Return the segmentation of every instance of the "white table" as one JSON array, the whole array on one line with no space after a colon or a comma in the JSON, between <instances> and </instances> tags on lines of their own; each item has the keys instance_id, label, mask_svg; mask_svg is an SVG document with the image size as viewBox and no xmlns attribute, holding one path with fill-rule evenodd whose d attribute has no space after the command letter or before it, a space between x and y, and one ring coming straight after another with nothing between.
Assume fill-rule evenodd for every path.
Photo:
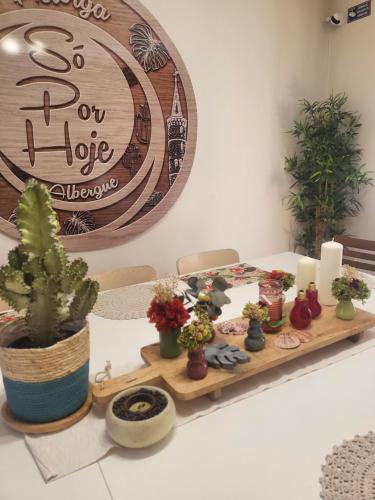
<instances>
[{"instance_id":1,"label":"white table","mask_svg":"<svg viewBox=\"0 0 375 500\"><path fill-rule=\"evenodd\" d=\"M52 483L45 484L20 435L11 432L0 423L0 500L119 500L151 498L169 500L213 499L218 500L318 500L320 489L318 481L325 455L331 452L332 446L352 437L356 434L363 434L375 428L375 348L361 353L320 370L253 396L180 427L163 443L146 450L115 450L100 462ZM138 352L141 346L155 341L155 329L144 320L112 321L90 315L92 342L91 370L95 372L103 368L106 359L111 359L114 367L126 372L139 364ZM223 320L238 316L244 303L257 298L257 283L228 290L233 303L223 308ZM268 270L280 268L295 273L298 256L289 252L260 259L248 259L247 262ZM375 296L364 307L375 313ZM294 293L292 289L288 294L290 300Z\"/></svg>"}]
</instances>

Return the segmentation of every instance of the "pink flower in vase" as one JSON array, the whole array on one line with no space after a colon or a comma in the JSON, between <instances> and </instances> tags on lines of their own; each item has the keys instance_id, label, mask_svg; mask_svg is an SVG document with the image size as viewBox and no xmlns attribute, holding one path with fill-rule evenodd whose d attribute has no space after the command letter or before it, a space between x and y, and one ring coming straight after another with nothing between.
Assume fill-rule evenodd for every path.
<instances>
[{"instance_id":1,"label":"pink flower in vase","mask_svg":"<svg viewBox=\"0 0 375 500\"><path fill-rule=\"evenodd\" d=\"M237 267L239 266L231 268L230 267L230 272L238 274L243 274L245 271L246 270L242 267Z\"/></svg>"}]
</instances>

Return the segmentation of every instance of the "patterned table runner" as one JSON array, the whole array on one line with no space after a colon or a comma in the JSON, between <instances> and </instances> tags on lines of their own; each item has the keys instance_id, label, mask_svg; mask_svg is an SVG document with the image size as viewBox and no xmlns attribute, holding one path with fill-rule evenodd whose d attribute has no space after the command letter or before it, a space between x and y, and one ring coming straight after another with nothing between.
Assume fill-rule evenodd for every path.
<instances>
[{"instance_id":1,"label":"patterned table runner","mask_svg":"<svg viewBox=\"0 0 375 500\"><path fill-rule=\"evenodd\" d=\"M208 286L212 283L212 279L219 276L223 278L234 287L242 286L254 283L259 281L264 277L267 272L258 268L245 263L240 263L205 271L185 275L179 278L186 282L187 282L190 277L195 277L205 280Z\"/></svg>"},{"instance_id":2,"label":"patterned table runner","mask_svg":"<svg viewBox=\"0 0 375 500\"><path fill-rule=\"evenodd\" d=\"M371 500L375 499L375 434L370 432L364 436L357 436L353 439L349 441L344 441L342 445L333 448L333 454L326 456L326 463L322 467L323 476L320 480L322 487L321 498L325 500Z\"/></svg>"}]
</instances>

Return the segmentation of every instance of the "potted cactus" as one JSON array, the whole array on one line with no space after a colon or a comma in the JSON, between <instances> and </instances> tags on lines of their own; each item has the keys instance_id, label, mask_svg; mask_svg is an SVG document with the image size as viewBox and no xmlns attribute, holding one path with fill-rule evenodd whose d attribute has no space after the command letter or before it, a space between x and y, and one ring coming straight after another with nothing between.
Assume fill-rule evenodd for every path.
<instances>
[{"instance_id":1,"label":"potted cactus","mask_svg":"<svg viewBox=\"0 0 375 500\"><path fill-rule=\"evenodd\" d=\"M22 315L20 319L7 323L2 329L0 339L0 363L8 404L13 416L22 421L43 423L61 419L77 410L87 399L89 387L88 379L89 363L89 331L85 319L95 303L99 287L98 283L85 277L88 269L87 264L81 259L70 261L58 236L60 228L56 214L53 209L51 197L47 188L33 180L28 183L20 199L17 211L17 226L20 236L20 244L8 254L8 264L0 267L0 297Z\"/></svg>"}]
</instances>

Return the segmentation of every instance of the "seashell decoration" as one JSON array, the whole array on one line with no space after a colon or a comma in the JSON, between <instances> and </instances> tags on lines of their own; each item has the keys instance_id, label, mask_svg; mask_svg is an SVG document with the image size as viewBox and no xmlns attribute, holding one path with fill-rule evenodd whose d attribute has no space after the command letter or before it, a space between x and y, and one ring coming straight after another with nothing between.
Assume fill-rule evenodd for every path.
<instances>
[{"instance_id":1,"label":"seashell decoration","mask_svg":"<svg viewBox=\"0 0 375 500\"><path fill-rule=\"evenodd\" d=\"M246 333L247 329L247 328L244 324L233 321L227 321L222 323L218 326L218 330L223 334L230 335L241 335Z\"/></svg>"},{"instance_id":2,"label":"seashell decoration","mask_svg":"<svg viewBox=\"0 0 375 500\"><path fill-rule=\"evenodd\" d=\"M294 331L292 334L297 336L301 343L306 343L311 341L312 339L313 338L311 333L305 331L299 330L301 331Z\"/></svg>"},{"instance_id":3,"label":"seashell decoration","mask_svg":"<svg viewBox=\"0 0 375 500\"><path fill-rule=\"evenodd\" d=\"M16 224L17 210L18 209L14 209L10 215L8 219L8 223L9 222L13 224Z\"/></svg>"},{"instance_id":4,"label":"seashell decoration","mask_svg":"<svg viewBox=\"0 0 375 500\"><path fill-rule=\"evenodd\" d=\"M162 42L155 37L150 26L142 24L134 24L129 30L131 33L129 40L134 56L146 72L152 71L156 71L164 67L168 63L170 56L166 48Z\"/></svg>"},{"instance_id":5,"label":"seashell decoration","mask_svg":"<svg viewBox=\"0 0 375 500\"><path fill-rule=\"evenodd\" d=\"M96 224L94 219L90 212L86 211L76 211L78 212L73 212L71 217L64 221L63 226L63 230L65 235L74 235L87 233L95 229L96 229Z\"/></svg>"},{"instance_id":6,"label":"seashell decoration","mask_svg":"<svg viewBox=\"0 0 375 500\"><path fill-rule=\"evenodd\" d=\"M279 334L275 341L275 346L280 348L283 349L293 349L298 347L301 343L298 337L293 333L288 332L286 333Z\"/></svg>"}]
</instances>

